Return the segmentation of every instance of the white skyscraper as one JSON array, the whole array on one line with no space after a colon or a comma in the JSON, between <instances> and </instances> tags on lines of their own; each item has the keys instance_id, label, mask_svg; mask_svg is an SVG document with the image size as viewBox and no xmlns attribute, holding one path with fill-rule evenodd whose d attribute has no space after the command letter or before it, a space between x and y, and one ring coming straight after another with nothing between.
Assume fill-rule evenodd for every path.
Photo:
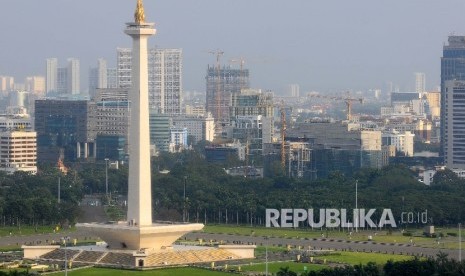
<instances>
[{"instance_id":1,"label":"white skyscraper","mask_svg":"<svg viewBox=\"0 0 465 276\"><path fill-rule=\"evenodd\" d=\"M172 114L181 114L182 90L182 49L165 49L151 48L148 53L148 69L149 101L150 108L155 110L159 113ZM132 50L128 48L117 48L117 55L118 84L120 88L127 88L131 86L131 70Z\"/></svg>"},{"instance_id":2,"label":"white skyscraper","mask_svg":"<svg viewBox=\"0 0 465 276\"><path fill-rule=\"evenodd\" d=\"M107 73L108 75L107 68L107 63L105 59L101 58L99 58L97 63L97 67L89 69L89 94L90 98L91 98L95 97L96 93L96 89L103 89L108 88L107 84L108 82Z\"/></svg>"},{"instance_id":3,"label":"white skyscraper","mask_svg":"<svg viewBox=\"0 0 465 276\"><path fill-rule=\"evenodd\" d=\"M0 76L0 92L8 92L12 90L14 90L14 78L9 76Z\"/></svg>"},{"instance_id":4,"label":"white skyscraper","mask_svg":"<svg viewBox=\"0 0 465 276\"><path fill-rule=\"evenodd\" d=\"M45 78L42 76L28 76L30 77L26 77L25 82L26 90L30 92L33 92L38 95L43 95L45 91Z\"/></svg>"},{"instance_id":5,"label":"white skyscraper","mask_svg":"<svg viewBox=\"0 0 465 276\"><path fill-rule=\"evenodd\" d=\"M67 90L68 94L75 95L80 93L80 63L78 59L73 58L69 58L68 61L67 73L68 81L67 86L68 84L68 88Z\"/></svg>"},{"instance_id":6,"label":"white skyscraper","mask_svg":"<svg viewBox=\"0 0 465 276\"><path fill-rule=\"evenodd\" d=\"M99 59L98 60L98 67L97 65L98 73L98 84L97 88L107 88L107 62L105 59L101 58Z\"/></svg>"},{"instance_id":7,"label":"white skyscraper","mask_svg":"<svg viewBox=\"0 0 465 276\"><path fill-rule=\"evenodd\" d=\"M300 86L297 84L290 84L288 88L289 90L289 96L294 97L298 97L296 98L300 97Z\"/></svg>"},{"instance_id":8,"label":"white skyscraper","mask_svg":"<svg viewBox=\"0 0 465 276\"><path fill-rule=\"evenodd\" d=\"M422 93L426 91L425 84L425 74L423 73L418 72L416 73L415 74L415 92Z\"/></svg>"},{"instance_id":9,"label":"white skyscraper","mask_svg":"<svg viewBox=\"0 0 465 276\"><path fill-rule=\"evenodd\" d=\"M58 62L57 58L48 58L46 62L46 93L50 93L57 92L57 77L58 71L57 73L58 67Z\"/></svg>"}]
</instances>

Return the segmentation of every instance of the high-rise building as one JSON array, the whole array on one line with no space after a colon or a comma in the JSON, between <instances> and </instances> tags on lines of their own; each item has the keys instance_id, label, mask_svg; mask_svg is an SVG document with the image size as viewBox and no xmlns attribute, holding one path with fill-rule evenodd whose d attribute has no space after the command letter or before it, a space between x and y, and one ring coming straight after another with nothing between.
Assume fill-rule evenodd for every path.
<instances>
[{"instance_id":1,"label":"high-rise building","mask_svg":"<svg viewBox=\"0 0 465 276\"><path fill-rule=\"evenodd\" d=\"M273 128L274 121L272 117L267 117L260 115L250 115L246 116L237 116L231 121L231 125L227 127L225 132L227 136L223 138L231 138L235 140L240 141L243 145L248 144L248 149L250 153L256 155L254 157L262 155L264 144L272 142L274 129Z\"/></svg>"},{"instance_id":2,"label":"high-rise building","mask_svg":"<svg viewBox=\"0 0 465 276\"><path fill-rule=\"evenodd\" d=\"M288 87L288 92L289 92L288 96L295 97L300 97L300 86L297 84L290 84Z\"/></svg>"},{"instance_id":3,"label":"high-rise building","mask_svg":"<svg viewBox=\"0 0 465 276\"><path fill-rule=\"evenodd\" d=\"M50 58L46 60L46 93L56 93L57 91L57 86L58 62L57 58Z\"/></svg>"},{"instance_id":4,"label":"high-rise building","mask_svg":"<svg viewBox=\"0 0 465 276\"><path fill-rule=\"evenodd\" d=\"M38 148L38 161L55 164L60 158L69 161L73 161L81 157L86 158L93 156L95 157L95 130L94 107L90 101L46 100L35 100L35 131L37 132Z\"/></svg>"},{"instance_id":5,"label":"high-rise building","mask_svg":"<svg viewBox=\"0 0 465 276\"><path fill-rule=\"evenodd\" d=\"M172 152L180 152L186 149L188 145L188 132L187 128L177 127L171 127L170 130L170 138L169 151Z\"/></svg>"},{"instance_id":6,"label":"high-rise building","mask_svg":"<svg viewBox=\"0 0 465 276\"><path fill-rule=\"evenodd\" d=\"M264 93L260 90L248 89L244 89L238 93L231 94L230 113L230 119L234 120L236 116L262 115L266 117L274 117L274 110L273 95L272 92Z\"/></svg>"},{"instance_id":7,"label":"high-rise building","mask_svg":"<svg viewBox=\"0 0 465 276\"><path fill-rule=\"evenodd\" d=\"M99 58L101 59L98 59L97 67L91 68L89 70L89 96L91 99L95 97L96 91L96 89L102 89L107 88L108 79L107 76L108 73L107 68L107 63L105 59Z\"/></svg>"},{"instance_id":8,"label":"high-rise building","mask_svg":"<svg viewBox=\"0 0 465 276\"><path fill-rule=\"evenodd\" d=\"M218 124L229 124L230 118L231 94L236 93L240 93L241 89L250 89L249 76L249 69L232 69L230 66L221 68L208 66L206 78L206 111L211 113Z\"/></svg>"},{"instance_id":9,"label":"high-rise building","mask_svg":"<svg viewBox=\"0 0 465 276\"><path fill-rule=\"evenodd\" d=\"M69 58L68 61L67 73L68 81L67 86L68 84L68 86L67 90L68 94L75 95L80 93L80 63L78 59L73 58Z\"/></svg>"},{"instance_id":10,"label":"high-rise building","mask_svg":"<svg viewBox=\"0 0 465 276\"><path fill-rule=\"evenodd\" d=\"M68 63L66 67L58 67L58 60L55 58L47 59L46 74L46 92L49 93L61 95L76 95L80 93L80 63L78 59L72 58L68 58Z\"/></svg>"},{"instance_id":11,"label":"high-rise building","mask_svg":"<svg viewBox=\"0 0 465 276\"><path fill-rule=\"evenodd\" d=\"M446 148L445 142L446 128L448 127L446 109L446 93L446 81L451 80L465 80L465 36L457 36L453 35L448 37L448 44L443 46L443 55L441 59L441 124L440 138L441 140L441 151L444 155L446 159L445 146Z\"/></svg>"},{"instance_id":12,"label":"high-rise building","mask_svg":"<svg viewBox=\"0 0 465 276\"><path fill-rule=\"evenodd\" d=\"M165 49L151 48L148 53L148 69L149 101L150 109L155 110L159 113L168 114L181 114L182 92L182 49ZM128 48L117 48L117 63L118 85L121 89L131 87L132 50Z\"/></svg>"},{"instance_id":13,"label":"high-rise building","mask_svg":"<svg viewBox=\"0 0 465 276\"><path fill-rule=\"evenodd\" d=\"M312 169L316 169L316 174L318 178L327 177L331 171L338 171L350 175L355 171L363 167L380 168L387 165L383 160L381 131L375 130L361 130L358 124L351 124L324 122L315 122L313 123L304 122L300 123L296 123L294 127L286 131L286 139L290 141L305 141L310 144L312 151Z\"/></svg>"},{"instance_id":14,"label":"high-rise building","mask_svg":"<svg viewBox=\"0 0 465 276\"><path fill-rule=\"evenodd\" d=\"M428 103L429 109L430 114L433 120L440 117L440 106L441 108L440 99L441 99L440 95L441 93L437 91L433 91L431 92L427 92L425 95Z\"/></svg>"},{"instance_id":15,"label":"high-rise building","mask_svg":"<svg viewBox=\"0 0 465 276\"><path fill-rule=\"evenodd\" d=\"M445 81L443 90L445 98L443 115L444 115L443 124L444 133L442 138L443 144L445 163L448 168L453 169L465 169L465 137L464 133L465 121L465 81L458 81L449 80Z\"/></svg>"},{"instance_id":16,"label":"high-rise building","mask_svg":"<svg viewBox=\"0 0 465 276\"><path fill-rule=\"evenodd\" d=\"M396 151L400 152L406 156L413 156L414 152L414 138L415 134L411 133L410 131L406 131L402 133L399 132L395 130L393 130L388 132L382 133L382 145L385 146L395 146Z\"/></svg>"},{"instance_id":17,"label":"high-rise building","mask_svg":"<svg viewBox=\"0 0 465 276\"><path fill-rule=\"evenodd\" d=\"M169 151L170 135L170 129L172 125L172 120L169 115L163 114L158 113L152 110L150 113L149 121L150 137L150 144L155 146L157 152L158 151L165 152Z\"/></svg>"},{"instance_id":18,"label":"high-rise building","mask_svg":"<svg viewBox=\"0 0 465 276\"><path fill-rule=\"evenodd\" d=\"M0 92L4 93L9 92L13 90L14 90L14 78L9 76L0 76Z\"/></svg>"},{"instance_id":19,"label":"high-rise building","mask_svg":"<svg viewBox=\"0 0 465 276\"><path fill-rule=\"evenodd\" d=\"M98 68L96 67L93 67L89 68L89 75L88 82L89 88L88 86L89 92L89 98L92 99L96 96L96 90L98 86Z\"/></svg>"},{"instance_id":20,"label":"high-rise building","mask_svg":"<svg viewBox=\"0 0 465 276\"><path fill-rule=\"evenodd\" d=\"M26 77L25 84L26 91L31 92L40 96L44 95L45 91L45 78L42 76L29 76L31 77Z\"/></svg>"},{"instance_id":21,"label":"high-rise building","mask_svg":"<svg viewBox=\"0 0 465 276\"><path fill-rule=\"evenodd\" d=\"M97 65L98 73L98 84L97 88L107 88L107 81L108 83L107 74L108 74L107 67L107 61L104 59L99 57Z\"/></svg>"},{"instance_id":22,"label":"high-rise building","mask_svg":"<svg viewBox=\"0 0 465 276\"><path fill-rule=\"evenodd\" d=\"M27 113L26 114L24 109L18 108L9 108L7 114L0 115L0 131L10 131L19 130L28 131L32 130L31 122L31 118Z\"/></svg>"},{"instance_id":23,"label":"high-rise building","mask_svg":"<svg viewBox=\"0 0 465 276\"><path fill-rule=\"evenodd\" d=\"M0 171L5 171L8 173L13 173L17 171L21 171L28 172L33 174L37 173L37 144L36 139L37 137L36 132L28 131L2 131L0 134L0 142L2 145L0 149Z\"/></svg>"},{"instance_id":24,"label":"high-rise building","mask_svg":"<svg viewBox=\"0 0 465 276\"><path fill-rule=\"evenodd\" d=\"M422 93L426 91L426 85L425 74L420 72L416 72L418 73L415 73L415 92L420 93Z\"/></svg>"},{"instance_id":25,"label":"high-rise building","mask_svg":"<svg viewBox=\"0 0 465 276\"><path fill-rule=\"evenodd\" d=\"M56 89L56 93L59 95L66 95L68 92L68 72L67 68L58 68L57 70L57 74L56 78L57 82Z\"/></svg>"},{"instance_id":26,"label":"high-rise building","mask_svg":"<svg viewBox=\"0 0 465 276\"><path fill-rule=\"evenodd\" d=\"M188 143L191 145L196 143L200 141L213 141L215 128L214 125L214 119L209 112L206 116L196 115L185 115L175 116L172 118L172 122L173 126L180 128L186 128L188 132L189 139Z\"/></svg>"},{"instance_id":27,"label":"high-rise building","mask_svg":"<svg viewBox=\"0 0 465 276\"><path fill-rule=\"evenodd\" d=\"M117 156L120 158L124 157L128 152L127 143L129 136L129 122L131 113L128 98L128 90L124 89L110 89L97 89L97 94L94 98L95 105L95 113L94 117L95 123L95 130L97 134L97 151L103 153L118 152ZM103 145L98 143L99 140L106 142ZM98 155L97 159L105 155ZM117 146L117 148L109 148L112 146ZM120 146L122 142L124 146Z\"/></svg>"},{"instance_id":28,"label":"high-rise building","mask_svg":"<svg viewBox=\"0 0 465 276\"><path fill-rule=\"evenodd\" d=\"M107 88L114 89L118 88L118 72L117 68L107 68Z\"/></svg>"}]
</instances>

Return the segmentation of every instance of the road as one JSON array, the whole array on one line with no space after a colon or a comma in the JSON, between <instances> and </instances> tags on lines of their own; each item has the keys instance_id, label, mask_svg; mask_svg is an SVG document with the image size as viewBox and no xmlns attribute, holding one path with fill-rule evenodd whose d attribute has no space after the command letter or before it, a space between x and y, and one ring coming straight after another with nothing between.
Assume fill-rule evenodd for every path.
<instances>
[{"instance_id":1,"label":"road","mask_svg":"<svg viewBox=\"0 0 465 276\"><path fill-rule=\"evenodd\" d=\"M335 240L313 239L308 240L302 239L276 238L269 238L250 236L237 236L225 234L193 233L185 235L188 240L195 240L200 238L206 241L212 240L221 241L221 240L227 243L237 243L263 245L269 244L269 246L278 245L284 246L289 245L293 247L301 246L301 248L306 249L310 248L318 250L321 249L330 249L342 251L377 252L384 253L435 257L440 252L445 252L450 258L458 259L459 254L457 250L419 247L408 244L385 244L373 242L355 242L343 240Z\"/></svg>"}]
</instances>

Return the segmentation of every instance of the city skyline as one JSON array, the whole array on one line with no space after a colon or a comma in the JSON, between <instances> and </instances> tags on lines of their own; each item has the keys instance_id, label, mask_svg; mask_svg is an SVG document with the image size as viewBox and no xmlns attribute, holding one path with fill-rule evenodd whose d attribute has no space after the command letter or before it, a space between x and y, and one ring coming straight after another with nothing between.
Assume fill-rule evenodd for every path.
<instances>
[{"instance_id":1,"label":"city skyline","mask_svg":"<svg viewBox=\"0 0 465 276\"><path fill-rule=\"evenodd\" d=\"M402 90L415 90L414 72L424 72L427 80L426 89L432 89L440 84L440 58L442 46L452 32L463 33L460 12L465 5L461 0L449 0L440 2L415 0L407 2L398 0L380 4L364 0L356 2L334 4L321 1L312 2L297 0L290 4L275 0L269 1L260 0L249 2L242 0L231 2L207 0L196 3L178 1L146 1L146 9L150 11L150 20L155 21L160 32L158 40L149 46L164 48L182 48L184 53L184 90L205 91L204 75L208 64L214 64L215 58L208 50L220 49L226 52L221 62L227 66L230 59L244 57L251 74L251 86L282 92L291 83L299 84L303 93L312 90L324 91L333 90L381 88L385 90L387 82L392 82ZM39 3L20 0L4 4L3 23L16 22L15 28L6 28L4 34L6 38L0 58L0 75L12 75L18 80L30 75L45 74L45 59L53 57L63 60L70 56L80 59L83 73L101 57L105 58L112 68L116 62L114 54L115 48L130 46L120 37L121 31L115 23L114 18L129 18L124 12L131 8L132 0L110 5L110 0L103 0L96 3L86 0L78 2L53 0ZM86 79L82 79L82 87L87 87ZM88 43L95 38L95 43Z\"/></svg>"}]
</instances>

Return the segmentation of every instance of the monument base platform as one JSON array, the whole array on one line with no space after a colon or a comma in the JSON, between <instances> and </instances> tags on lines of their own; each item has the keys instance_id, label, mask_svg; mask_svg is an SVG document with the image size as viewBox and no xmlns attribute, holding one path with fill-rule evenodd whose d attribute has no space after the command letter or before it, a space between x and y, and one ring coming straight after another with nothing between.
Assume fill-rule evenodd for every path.
<instances>
[{"instance_id":1,"label":"monument base platform","mask_svg":"<svg viewBox=\"0 0 465 276\"><path fill-rule=\"evenodd\" d=\"M157 252L147 252L143 250L116 250L108 249L105 244L102 245L61 247L55 246L23 246L24 252L24 259L31 260L40 264L58 264L63 265L67 259L68 268L75 268L92 265L90 266L108 267L126 269L137 269L141 270L190 265L207 265L212 267L220 263L236 262L239 260L249 260L254 258L255 245L226 245L218 247L207 246L175 245L169 250Z\"/></svg>"},{"instance_id":2,"label":"monument base platform","mask_svg":"<svg viewBox=\"0 0 465 276\"><path fill-rule=\"evenodd\" d=\"M165 250L171 248L174 242L184 235L189 232L200 230L205 226L199 223L184 223L170 224L156 223L146 226L132 226L127 223L129 222L118 222L116 223L79 223L75 225L79 229L87 230L93 233L108 244L108 249L139 250L143 249L156 252L157 251Z\"/></svg>"}]
</instances>

